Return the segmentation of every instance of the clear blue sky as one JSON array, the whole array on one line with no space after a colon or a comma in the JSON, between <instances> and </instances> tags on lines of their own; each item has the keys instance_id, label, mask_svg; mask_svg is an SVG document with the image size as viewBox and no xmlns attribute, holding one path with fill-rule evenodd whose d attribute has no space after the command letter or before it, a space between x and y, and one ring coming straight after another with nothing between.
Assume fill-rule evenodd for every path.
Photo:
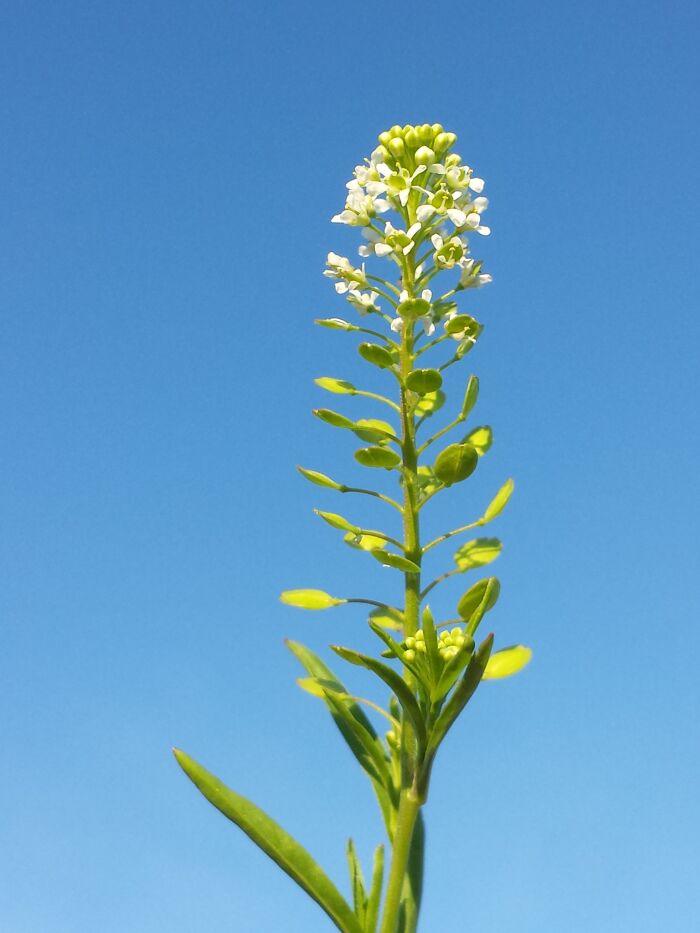
<instances>
[{"instance_id":1,"label":"clear blue sky","mask_svg":"<svg viewBox=\"0 0 700 933\"><path fill-rule=\"evenodd\" d=\"M424 929L433 933L691 933L697 929L699 856L698 383L698 5L681 2L428 4L101 2L6 3L0 16L1 563L0 734L0 928L6 933L323 933L326 917L194 791L169 755L179 744L298 834L345 888L343 843L352 832L365 859L381 834L369 791L319 704L294 686L299 671L281 642L288 635L321 650L330 642L369 644L361 614L305 614L278 604L278 591L297 585L381 593L392 575L351 554L310 512L340 504L297 476L295 463L350 477L352 444L310 418L321 398L313 376L365 377L351 340L313 327L312 318L346 311L321 273L327 250L348 251L353 238L328 220L342 205L345 181L378 132L396 122L440 121L460 136L459 151L487 180L493 234L481 250L495 283L472 300L488 330L468 362L483 384L475 422L493 424L497 442L474 483L435 511L435 528L464 515L511 474L518 492L497 528L506 546L498 567L504 594L492 618L501 645L524 640L536 649L531 668L513 681L485 686L445 748L432 790Z\"/></svg>"}]
</instances>

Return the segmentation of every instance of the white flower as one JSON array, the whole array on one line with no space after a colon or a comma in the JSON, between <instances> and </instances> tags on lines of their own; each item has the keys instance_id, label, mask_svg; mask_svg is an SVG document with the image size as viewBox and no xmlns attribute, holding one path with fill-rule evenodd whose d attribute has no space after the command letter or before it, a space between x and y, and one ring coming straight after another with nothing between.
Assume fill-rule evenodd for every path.
<instances>
[{"instance_id":1,"label":"white flower","mask_svg":"<svg viewBox=\"0 0 700 933\"><path fill-rule=\"evenodd\" d=\"M390 207L388 200L376 198L366 193L365 195L359 187L349 191L344 210L330 219L335 223L342 223L357 226L366 226L377 213L385 213Z\"/></svg>"},{"instance_id":2,"label":"white flower","mask_svg":"<svg viewBox=\"0 0 700 933\"><path fill-rule=\"evenodd\" d=\"M464 258L459 264L461 271L458 287L458 289L462 289L480 287L491 282L493 277L489 274L480 272L481 268L481 263L469 258Z\"/></svg>"},{"instance_id":3,"label":"white flower","mask_svg":"<svg viewBox=\"0 0 700 933\"><path fill-rule=\"evenodd\" d=\"M366 286L367 282L364 265L360 268L353 267L348 258L331 252L328 255L326 263L329 268L324 271L323 275L330 278L340 279L335 285L336 290L339 294L343 294L352 288L357 288L358 285L362 286Z\"/></svg>"},{"instance_id":4,"label":"white flower","mask_svg":"<svg viewBox=\"0 0 700 933\"><path fill-rule=\"evenodd\" d=\"M414 184L415 179L427 170L425 165L419 165L410 176L407 168L401 168L395 172L389 171L384 178L388 193L398 198L401 205L405 207L407 203L412 190L424 191ZM377 168L381 170L381 165Z\"/></svg>"},{"instance_id":5,"label":"white flower","mask_svg":"<svg viewBox=\"0 0 700 933\"><path fill-rule=\"evenodd\" d=\"M372 312L380 312L380 307L375 303L379 293L373 291L366 293L361 292L357 289L350 289L346 297L349 302L363 315Z\"/></svg>"},{"instance_id":6,"label":"white flower","mask_svg":"<svg viewBox=\"0 0 700 933\"><path fill-rule=\"evenodd\" d=\"M393 252L393 247L387 244L378 232L370 228L363 229L363 235L369 242L360 246L358 249L359 254L364 257L374 254L381 257L386 256Z\"/></svg>"},{"instance_id":7,"label":"white flower","mask_svg":"<svg viewBox=\"0 0 700 933\"><path fill-rule=\"evenodd\" d=\"M445 269L450 269L463 259L466 254L468 247L466 241L458 236L453 236L445 241L441 235L436 233L430 238L435 251L435 261L436 265Z\"/></svg>"}]
</instances>

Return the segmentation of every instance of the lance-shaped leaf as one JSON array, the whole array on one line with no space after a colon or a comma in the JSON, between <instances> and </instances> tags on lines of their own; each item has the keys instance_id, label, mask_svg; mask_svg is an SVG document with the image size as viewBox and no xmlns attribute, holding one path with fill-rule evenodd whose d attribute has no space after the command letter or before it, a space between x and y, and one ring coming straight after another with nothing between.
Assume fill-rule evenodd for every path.
<instances>
[{"instance_id":1,"label":"lance-shaped leaf","mask_svg":"<svg viewBox=\"0 0 700 933\"><path fill-rule=\"evenodd\" d=\"M316 485L337 490L343 490L344 486L338 483L326 475L317 471L307 469L297 465L298 472L305 478Z\"/></svg>"},{"instance_id":2,"label":"lance-shaped leaf","mask_svg":"<svg viewBox=\"0 0 700 933\"><path fill-rule=\"evenodd\" d=\"M445 392L438 390L429 393L421 397L414 410L416 415L420 417L427 417L432 415L438 411L444 405L446 398Z\"/></svg>"},{"instance_id":3,"label":"lance-shaped leaf","mask_svg":"<svg viewBox=\"0 0 700 933\"><path fill-rule=\"evenodd\" d=\"M345 647L333 645L332 649L342 658L352 664L364 667L372 672L377 676L393 691L409 721L413 727L418 745L421 749L425 747L426 737L425 725L421 711L413 694L404 680L396 671L374 658Z\"/></svg>"},{"instance_id":4,"label":"lance-shaped leaf","mask_svg":"<svg viewBox=\"0 0 700 933\"><path fill-rule=\"evenodd\" d=\"M360 741L360 733L348 721L347 716L339 714L338 707L329 701L328 694L324 693L324 700L338 729L358 762L370 777L388 831L393 822L393 792L388 791L384 783L373 776L377 766L367 767L367 763L376 761L375 752L368 753L365 741ZM332 671L315 653L305 646L288 639L286 644L308 673L315 679L322 682L335 693L350 696L345 686ZM385 757L385 749L371 722L360 705L353 699L342 700L344 708L364 734L369 737L377 752Z\"/></svg>"},{"instance_id":5,"label":"lance-shaped leaf","mask_svg":"<svg viewBox=\"0 0 700 933\"><path fill-rule=\"evenodd\" d=\"M489 634L472 657L462 678L444 707L431 733L428 748L428 758L432 757L452 725L473 695L481 680L493 645L493 634Z\"/></svg>"},{"instance_id":6,"label":"lance-shaped leaf","mask_svg":"<svg viewBox=\"0 0 700 933\"><path fill-rule=\"evenodd\" d=\"M384 865L384 846L379 844L374 854L372 876L366 911L365 922L365 933L376 933L378 923L383 881Z\"/></svg>"},{"instance_id":7,"label":"lance-shaped leaf","mask_svg":"<svg viewBox=\"0 0 700 933\"><path fill-rule=\"evenodd\" d=\"M316 514L332 527L339 530L350 532L356 535L359 533L359 528L351 523L342 516L335 513L328 512L317 509L313 509Z\"/></svg>"},{"instance_id":8,"label":"lance-shaped leaf","mask_svg":"<svg viewBox=\"0 0 700 933\"><path fill-rule=\"evenodd\" d=\"M368 362L380 368L389 368L395 363L391 353L385 348L376 344L366 342L359 345L358 350L359 354Z\"/></svg>"},{"instance_id":9,"label":"lance-shaped leaf","mask_svg":"<svg viewBox=\"0 0 700 933\"><path fill-rule=\"evenodd\" d=\"M390 567L406 573L420 573L420 566L414 562L402 556L395 554L384 549L378 548L370 552L375 559L384 566Z\"/></svg>"},{"instance_id":10,"label":"lance-shaped leaf","mask_svg":"<svg viewBox=\"0 0 700 933\"><path fill-rule=\"evenodd\" d=\"M436 477L446 486L450 486L467 478L473 473L478 463L478 454L474 447L466 443L458 443L450 445L439 454L433 466L433 471Z\"/></svg>"},{"instance_id":11,"label":"lance-shaped leaf","mask_svg":"<svg viewBox=\"0 0 700 933\"><path fill-rule=\"evenodd\" d=\"M356 390L355 386L351 383L347 381L331 377L319 377L314 380L315 384L327 391L336 394L354 394Z\"/></svg>"},{"instance_id":12,"label":"lance-shaped leaf","mask_svg":"<svg viewBox=\"0 0 700 933\"><path fill-rule=\"evenodd\" d=\"M375 624L385 628L397 631L402 631L404 624L404 617L401 611L393 607L386 606L372 610L369 614L369 619Z\"/></svg>"},{"instance_id":13,"label":"lance-shaped leaf","mask_svg":"<svg viewBox=\"0 0 700 933\"><path fill-rule=\"evenodd\" d=\"M363 929L365 928L367 900L364 877L355 846L351 837L348 842L346 850L353 902L355 913Z\"/></svg>"},{"instance_id":14,"label":"lance-shaped leaf","mask_svg":"<svg viewBox=\"0 0 700 933\"><path fill-rule=\"evenodd\" d=\"M330 425L341 428L350 429L354 428L354 422L345 416L329 409L322 408L313 410L313 414L321 420Z\"/></svg>"},{"instance_id":15,"label":"lance-shaped leaf","mask_svg":"<svg viewBox=\"0 0 700 933\"><path fill-rule=\"evenodd\" d=\"M389 449L377 446L373 447L361 448L355 452L354 456L358 463L366 467L390 469L398 465L401 461L401 457L395 452Z\"/></svg>"},{"instance_id":16,"label":"lance-shaped leaf","mask_svg":"<svg viewBox=\"0 0 700 933\"><path fill-rule=\"evenodd\" d=\"M426 651L431 673L431 679L433 683L437 682L440 668L441 668L441 660L439 655L437 634L433 616L430 609L427 605L423 610L422 617L422 627Z\"/></svg>"},{"instance_id":17,"label":"lance-shaped leaf","mask_svg":"<svg viewBox=\"0 0 700 933\"><path fill-rule=\"evenodd\" d=\"M465 439L465 442L473 446L480 458L489 450L492 445L493 439L493 433L490 426L480 426L471 431Z\"/></svg>"},{"instance_id":18,"label":"lance-shaped leaf","mask_svg":"<svg viewBox=\"0 0 700 933\"><path fill-rule=\"evenodd\" d=\"M461 410L461 415L463 419L466 419L477 401L479 389L479 380L474 374L469 377Z\"/></svg>"},{"instance_id":19,"label":"lance-shaped leaf","mask_svg":"<svg viewBox=\"0 0 700 933\"><path fill-rule=\"evenodd\" d=\"M452 688L460 675L471 659L474 649L474 638L465 633L465 642L456 655L450 658L444 666L434 690L431 691L431 701L437 702L443 699Z\"/></svg>"},{"instance_id":20,"label":"lance-shaped leaf","mask_svg":"<svg viewBox=\"0 0 700 933\"><path fill-rule=\"evenodd\" d=\"M461 572L472 568L486 565L498 557L502 549L502 543L497 538L479 538L467 542L458 549L453 558Z\"/></svg>"},{"instance_id":21,"label":"lance-shaped leaf","mask_svg":"<svg viewBox=\"0 0 700 933\"><path fill-rule=\"evenodd\" d=\"M461 618L469 621L474 613L481 608L485 601L483 612L490 610L496 603L500 593L500 585L497 578L492 577L477 581L460 599L457 606L457 611Z\"/></svg>"},{"instance_id":22,"label":"lance-shaped leaf","mask_svg":"<svg viewBox=\"0 0 700 933\"><path fill-rule=\"evenodd\" d=\"M344 604L348 601L346 600L333 597L324 591L316 589L298 589L285 591L280 596L280 601L287 605L310 610L321 610Z\"/></svg>"},{"instance_id":23,"label":"lance-shaped leaf","mask_svg":"<svg viewBox=\"0 0 700 933\"><path fill-rule=\"evenodd\" d=\"M514 489L514 481L509 478L500 489L487 508L481 520L484 524L496 518L503 510L512 496Z\"/></svg>"},{"instance_id":24,"label":"lance-shaped leaf","mask_svg":"<svg viewBox=\"0 0 700 933\"><path fill-rule=\"evenodd\" d=\"M210 803L241 829L264 852L304 890L327 914L337 928L345 933L365 933L351 908L330 879L303 846L262 810L250 801L231 790L218 779L182 751L175 749L174 754L182 769Z\"/></svg>"},{"instance_id":25,"label":"lance-shaped leaf","mask_svg":"<svg viewBox=\"0 0 700 933\"><path fill-rule=\"evenodd\" d=\"M419 395L423 396L433 392L437 392L442 385L443 380L439 371L435 369L414 369L406 378L405 382L406 388Z\"/></svg>"},{"instance_id":26,"label":"lance-shaped leaf","mask_svg":"<svg viewBox=\"0 0 700 933\"><path fill-rule=\"evenodd\" d=\"M425 832L423 816L420 811L414 828L409 856L407 876L401 903L401 912L402 930L411 931L416 930L422 897L425 849Z\"/></svg>"},{"instance_id":27,"label":"lance-shaped leaf","mask_svg":"<svg viewBox=\"0 0 700 933\"><path fill-rule=\"evenodd\" d=\"M483 679L499 679L511 676L522 670L530 661L532 657L532 651L529 647L521 645L513 645L492 654L484 672Z\"/></svg>"}]
</instances>

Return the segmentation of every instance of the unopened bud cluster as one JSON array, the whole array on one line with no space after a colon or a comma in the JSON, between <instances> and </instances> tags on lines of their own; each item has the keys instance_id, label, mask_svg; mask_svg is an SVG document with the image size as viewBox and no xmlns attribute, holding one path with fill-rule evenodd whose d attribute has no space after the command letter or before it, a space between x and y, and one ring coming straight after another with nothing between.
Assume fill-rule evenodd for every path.
<instances>
[{"instance_id":1,"label":"unopened bud cluster","mask_svg":"<svg viewBox=\"0 0 700 933\"><path fill-rule=\"evenodd\" d=\"M445 630L440 633L437 645L439 656L446 662L452 659L462 650L472 651L474 644L473 640L463 628L455 627L449 631ZM414 636L408 636L403 643L404 651L403 655L405 660L410 663L416 660L418 655L424 655L426 651L425 636L423 629L419 629Z\"/></svg>"},{"instance_id":2,"label":"unopened bud cluster","mask_svg":"<svg viewBox=\"0 0 700 933\"><path fill-rule=\"evenodd\" d=\"M396 288L384 279L367 275L364 265L356 267L346 258L329 252L325 275L336 280L335 288L362 314L378 313L391 321L393 330L398 333L403 326L398 306L408 298L428 295L429 310L419 319L428 335L455 307L446 300L458 291L479 287L491 281L491 276L481 271L481 263L470 256L468 234L488 235L491 229L481 222L489 201L482 194L484 183L453 149L457 137L437 124L395 126L379 135L379 144L362 165L357 165L347 186L348 192L344 209L332 218L333 222L360 227L366 242L359 247L360 256L387 258L398 266L401 297L396 302L391 293ZM456 284L444 295L432 298L433 290L424 288L439 272L457 271ZM379 218L391 210L398 216L399 222ZM384 309L388 303L395 315L391 319ZM370 280L379 283L379 288L370 284Z\"/></svg>"}]
</instances>

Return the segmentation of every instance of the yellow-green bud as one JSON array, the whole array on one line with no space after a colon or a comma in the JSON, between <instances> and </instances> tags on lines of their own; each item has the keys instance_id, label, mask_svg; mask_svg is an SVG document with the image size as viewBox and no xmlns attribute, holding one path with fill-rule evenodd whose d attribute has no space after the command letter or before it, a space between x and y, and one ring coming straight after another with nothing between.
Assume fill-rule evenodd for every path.
<instances>
[{"instance_id":1,"label":"yellow-green bud","mask_svg":"<svg viewBox=\"0 0 700 933\"><path fill-rule=\"evenodd\" d=\"M392 138L388 144L388 148L393 155L397 158L401 158L405 151L405 147L403 139L399 138Z\"/></svg>"},{"instance_id":2,"label":"yellow-green bud","mask_svg":"<svg viewBox=\"0 0 700 933\"><path fill-rule=\"evenodd\" d=\"M454 153L450 153L445 160L445 164L447 168L458 166L461 162L461 158L458 154Z\"/></svg>"},{"instance_id":3,"label":"yellow-green bud","mask_svg":"<svg viewBox=\"0 0 700 933\"><path fill-rule=\"evenodd\" d=\"M424 639L424 633L422 629L420 629L416 631L415 637L417 641L423 641Z\"/></svg>"},{"instance_id":4,"label":"yellow-green bud","mask_svg":"<svg viewBox=\"0 0 700 933\"><path fill-rule=\"evenodd\" d=\"M402 126L395 124L390 128L389 132L392 137L400 137L403 132Z\"/></svg>"},{"instance_id":5,"label":"yellow-green bud","mask_svg":"<svg viewBox=\"0 0 700 933\"><path fill-rule=\"evenodd\" d=\"M441 153L447 150L451 146L450 138L450 134L440 131L436 136L433 143L433 146L436 152Z\"/></svg>"},{"instance_id":6,"label":"yellow-green bud","mask_svg":"<svg viewBox=\"0 0 700 933\"><path fill-rule=\"evenodd\" d=\"M405 137L406 133L407 133L415 128L413 126L409 124L405 124L401 130L401 134Z\"/></svg>"},{"instance_id":7,"label":"yellow-green bud","mask_svg":"<svg viewBox=\"0 0 700 933\"><path fill-rule=\"evenodd\" d=\"M411 649L415 648L416 644L416 640L414 637L410 636L405 639L405 644L406 648Z\"/></svg>"},{"instance_id":8,"label":"yellow-green bud","mask_svg":"<svg viewBox=\"0 0 700 933\"><path fill-rule=\"evenodd\" d=\"M439 123L434 123L431 128L434 135L434 137L444 132L444 127Z\"/></svg>"},{"instance_id":9,"label":"yellow-green bud","mask_svg":"<svg viewBox=\"0 0 700 933\"><path fill-rule=\"evenodd\" d=\"M435 162L435 154L433 150L426 146L422 146L415 152L415 159L417 164L422 165L430 165Z\"/></svg>"},{"instance_id":10,"label":"yellow-green bud","mask_svg":"<svg viewBox=\"0 0 700 933\"><path fill-rule=\"evenodd\" d=\"M411 148L416 148L419 144L419 138L414 129L410 128L404 135L404 140L407 146Z\"/></svg>"},{"instance_id":11,"label":"yellow-green bud","mask_svg":"<svg viewBox=\"0 0 700 933\"><path fill-rule=\"evenodd\" d=\"M463 631L460 627L456 627L452 629L450 634L454 638L456 638L463 635Z\"/></svg>"},{"instance_id":12,"label":"yellow-green bud","mask_svg":"<svg viewBox=\"0 0 700 933\"><path fill-rule=\"evenodd\" d=\"M404 652L404 657L407 662L414 662L416 655L414 650L409 649Z\"/></svg>"},{"instance_id":13,"label":"yellow-green bud","mask_svg":"<svg viewBox=\"0 0 700 933\"><path fill-rule=\"evenodd\" d=\"M432 142L433 136L432 126L428 124L424 124L416 128L416 132L419 138L422 143L428 143Z\"/></svg>"},{"instance_id":14,"label":"yellow-green bud","mask_svg":"<svg viewBox=\"0 0 700 933\"><path fill-rule=\"evenodd\" d=\"M392 137L390 131L385 131L380 133L378 137L379 142L385 147L387 146Z\"/></svg>"},{"instance_id":15,"label":"yellow-green bud","mask_svg":"<svg viewBox=\"0 0 700 933\"><path fill-rule=\"evenodd\" d=\"M418 652L425 653L426 649L425 642L421 640L416 642L416 649Z\"/></svg>"}]
</instances>

